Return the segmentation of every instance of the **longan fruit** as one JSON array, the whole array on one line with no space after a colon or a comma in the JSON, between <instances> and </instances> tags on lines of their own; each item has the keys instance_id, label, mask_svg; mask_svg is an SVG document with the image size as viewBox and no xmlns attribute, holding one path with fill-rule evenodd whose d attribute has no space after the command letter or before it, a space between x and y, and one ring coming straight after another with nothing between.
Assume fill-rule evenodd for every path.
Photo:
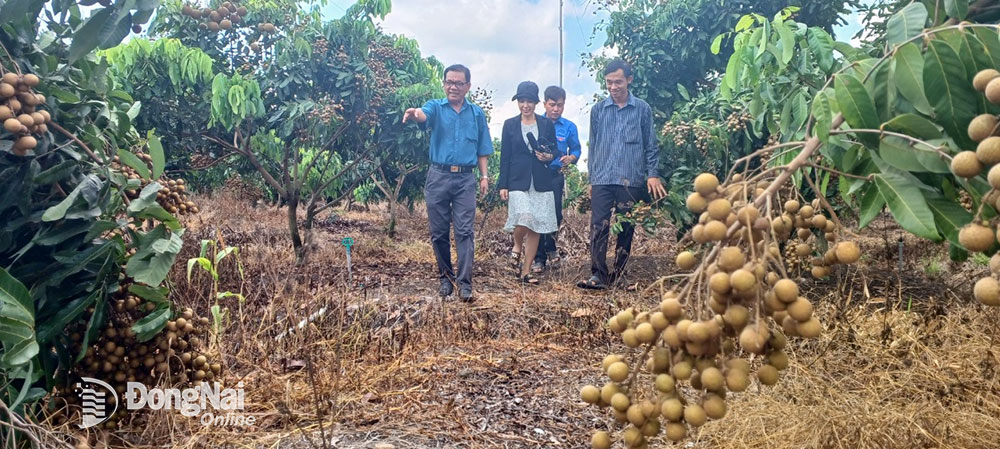
<instances>
[{"instance_id":1,"label":"longan fruit","mask_svg":"<svg viewBox=\"0 0 1000 449\"><path fill-rule=\"evenodd\" d=\"M971 223L963 227L959 232L959 243L965 248L970 251L977 252L982 252L991 248L997 240L993 231L990 227L975 223Z\"/></svg>"},{"instance_id":2,"label":"longan fruit","mask_svg":"<svg viewBox=\"0 0 1000 449\"><path fill-rule=\"evenodd\" d=\"M748 372L740 369L729 369L726 373L726 386L729 391L738 392L744 391L748 388L750 381Z\"/></svg>"},{"instance_id":3,"label":"longan fruit","mask_svg":"<svg viewBox=\"0 0 1000 449\"><path fill-rule=\"evenodd\" d=\"M800 208L800 203L795 200L787 200L784 205L784 211L793 214L798 212Z\"/></svg>"},{"instance_id":4,"label":"longan fruit","mask_svg":"<svg viewBox=\"0 0 1000 449\"><path fill-rule=\"evenodd\" d=\"M616 410L624 412L628 409L631 404L628 396L623 393L619 392L613 395L610 401L610 405Z\"/></svg>"},{"instance_id":5,"label":"longan fruit","mask_svg":"<svg viewBox=\"0 0 1000 449\"><path fill-rule=\"evenodd\" d=\"M731 304L725 310L723 316L725 323L736 330L741 330L745 327L749 320L749 309L743 305L737 304Z\"/></svg>"},{"instance_id":6,"label":"longan fruit","mask_svg":"<svg viewBox=\"0 0 1000 449\"><path fill-rule=\"evenodd\" d=\"M811 219L811 218L814 214L814 208L810 205L806 205L801 207L799 211L799 215L804 219Z\"/></svg>"},{"instance_id":7,"label":"longan fruit","mask_svg":"<svg viewBox=\"0 0 1000 449\"><path fill-rule=\"evenodd\" d=\"M7 132L14 133L20 132L24 125L16 118L9 118L4 121L4 128Z\"/></svg>"},{"instance_id":8,"label":"longan fruit","mask_svg":"<svg viewBox=\"0 0 1000 449\"><path fill-rule=\"evenodd\" d=\"M689 270L693 268L697 264L697 260L694 254L690 251L683 251L677 255L675 262L678 267L683 270Z\"/></svg>"},{"instance_id":9,"label":"longan fruit","mask_svg":"<svg viewBox=\"0 0 1000 449\"><path fill-rule=\"evenodd\" d=\"M612 382L607 382L601 389L600 398L601 396L601 402L610 405L613 399L616 394L621 393L618 385Z\"/></svg>"},{"instance_id":10,"label":"longan fruit","mask_svg":"<svg viewBox=\"0 0 1000 449\"><path fill-rule=\"evenodd\" d=\"M660 413L666 420L673 422L678 422L683 416L684 407L680 400L675 397L662 401Z\"/></svg>"},{"instance_id":11,"label":"longan fruit","mask_svg":"<svg viewBox=\"0 0 1000 449\"><path fill-rule=\"evenodd\" d=\"M725 379L721 371L718 368L710 367L701 371L701 381L704 388L711 391L717 391L723 388L725 384Z\"/></svg>"},{"instance_id":12,"label":"longan fruit","mask_svg":"<svg viewBox=\"0 0 1000 449\"><path fill-rule=\"evenodd\" d=\"M779 372L776 367L768 364L763 364L758 368L757 373L757 377L761 384L769 386L773 386L778 382Z\"/></svg>"},{"instance_id":13,"label":"longan fruit","mask_svg":"<svg viewBox=\"0 0 1000 449\"><path fill-rule=\"evenodd\" d=\"M681 441L685 439L687 434L687 427L683 423L675 422L670 422L666 424L665 431L665 436L672 441L677 442Z\"/></svg>"},{"instance_id":14,"label":"longan fruit","mask_svg":"<svg viewBox=\"0 0 1000 449\"><path fill-rule=\"evenodd\" d=\"M710 241L722 241L726 236L728 229L725 223L717 220L709 220L704 226L704 238Z\"/></svg>"},{"instance_id":15,"label":"longan fruit","mask_svg":"<svg viewBox=\"0 0 1000 449\"><path fill-rule=\"evenodd\" d=\"M1000 104L1000 80L995 78L987 83L985 91L985 95L988 100L989 101L994 104Z\"/></svg>"},{"instance_id":16,"label":"longan fruit","mask_svg":"<svg viewBox=\"0 0 1000 449\"><path fill-rule=\"evenodd\" d=\"M745 256L741 248L734 246L728 246L721 249L718 258L718 264L719 268L727 272L731 272L743 266L746 261Z\"/></svg>"},{"instance_id":17,"label":"longan fruit","mask_svg":"<svg viewBox=\"0 0 1000 449\"><path fill-rule=\"evenodd\" d=\"M967 130L968 135L970 139L976 142L980 142L993 134L998 124L998 120L996 116L991 114L980 114L970 121Z\"/></svg>"},{"instance_id":18,"label":"longan fruit","mask_svg":"<svg viewBox=\"0 0 1000 449\"><path fill-rule=\"evenodd\" d=\"M612 441L608 432L602 431L598 431L593 434L591 441L592 449L610 449L612 445Z\"/></svg>"},{"instance_id":19,"label":"longan fruit","mask_svg":"<svg viewBox=\"0 0 1000 449\"><path fill-rule=\"evenodd\" d=\"M676 380L687 380L691 378L692 368L691 364L686 361L682 361L674 364L671 371L673 375Z\"/></svg>"},{"instance_id":20,"label":"longan fruit","mask_svg":"<svg viewBox=\"0 0 1000 449\"><path fill-rule=\"evenodd\" d=\"M977 91L984 92L988 86L989 82L998 77L1000 77L1000 72L994 69L985 69L976 73L973 80L973 86Z\"/></svg>"},{"instance_id":21,"label":"longan fruit","mask_svg":"<svg viewBox=\"0 0 1000 449\"><path fill-rule=\"evenodd\" d=\"M653 437L659 434L661 427L660 423L658 419L650 419L642 426L641 431L644 436L649 437Z\"/></svg>"},{"instance_id":22,"label":"longan fruit","mask_svg":"<svg viewBox=\"0 0 1000 449\"><path fill-rule=\"evenodd\" d=\"M666 393L670 393L675 391L676 384L674 379L671 375L663 373L656 376L654 383L656 389L661 392Z\"/></svg>"},{"instance_id":23,"label":"longan fruit","mask_svg":"<svg viewBox=\"0 0 1000 449\"><path fill-rule=\"evenodd\" d=\"M37 75L28 73L30 74L24 74L22 79L23 83L29 87L35 87L39 85L41 79Z\"/></svg>"},{"instance_id":24,"label":"longan fruit","mask_svg":"<svg viewBox=\"0 0 1000 449\"><path fill-rule=\"evenodd\" d=\"M788 305L787 310L788 315L800 322L808 321L812 317L813 309L812 303L807 299L800 296L792 303Z\"/></svg>"},{"instance_id":25,"label":"longan fruit","mask_svg":"<svg viewBox=\"0 0 1000 449\"><path fill-rule=\"evenodd\" d=\"M755 275L749 271L741 268L734 271L729 277L729 282L732 288L738 291L748 291L757 286L757 280Z\"/></svg>"},{"instance_id":26,"label":"longan fruit","mask_svg":"<svg viewBox=\"0 0 1000 449\"><path fill-rule=\"evenodd\" d=\"M705 198L697 192L694 192L688 196L686 202L686 206L692 213L699 214L703 212L707 209L707 202Z\"/></svg>"},{"instance_id":27,"label":"longan fruit","mask_svg":"<svg viewBox=\"0 0 1000 449\"><path fill-rule=\"evenodd\" d=\"M641 323L636 327L635 332L638 339L641 343L648 344L654 342L657 336L657 333L652 324L648 323Z\"/></svg>"},{"instance_id":28,"label":"longan fruit","mask_svg":"<svg viewBox=\"0 0 1000 449\"><path fill-rule=\"evenodd\" d=\"M731 287L730 280L730 275L724 272L719 272L712 275L709 279L709 286L712 291L719 294L725 294L729 292Z\"/></svg>"},{"instance_id":29,"label":"longan fruit","mask_svg":"<svg viewBox=\"0 0 1000 449\"><path fill-rule=\"evenodd\" d=\"M856 243L852 241L842 241L837 244L835 248L835 253L837 261L844 264L851 264L857 262L861 256L861 252Z\"/></svg>"},{"instance_id":30,"label":"longan fruit","mask_svg":"<svg viewBox=\"0 0 1000 449\"><path fill-rule=\"evenodd\" d=\"M720 419L725 416L727 409L724 398L714 394L708 394L702 402L702 406L708 418L715 419Z\"/></svg>"},{"instance_id":31,"label":"longan fruit","mask_svg":"<svg viewBox=\"0 0 1000 449\"><path fill-rule=\"evenodd\" d=\"M707 420L707 416L705 411L701 405L692 403L684 407L684 421L688 424L694 427L701 427Z\"/></svg>"},{"instance_id":32,"label":"longan fruit","mask_svg":"<svg viewBox=\"0 0 1000 449\"><path fill-rule=\"evenodd\" d=\"M775 350L766 356L765 363L773 366L780 371L786 369L789 364L789 359L787 355L784 351L780 350Z\"/></svg>"},{"instance_id":33,"label":"longan fruit","mask_svg":"<svg viewBox=\"0 0 1000 449\"><path fill-rule=\"evenodd\" d=\"M707 173L703 173L694 178L694 188L696 192L703 196L707 196L715 192L719 184L719 179L713 174Z\"/></svg>"},{"instance_id":34,"label":"longan fruit","mask_svg":"<svg viewBox=\"0 0 1000 449\"><path fill-rule=\"evenodd\" d=\"M777 281L774 285L773 290L776 298L785 303L792 303L798 298L799 290L797 284L790 279L785 278Z\"/></svg>"},{"instance_id":35,"label":"longan fruit","mask_svg":"<svg viewBox=\"0 0 1000 449\"><path fill-rule=\"evenodd\" d=\"M623 343L627 346L631 348L635 348L639 346L641 342L639 339L635 329L630 328L625 330L621 333Z\"/></svg>"},{"instance_id":36,"label":"longan fruit","mask_svg":"<svg viewBox=\"0 0 1000 449\"><path fill-rule=\"evenodd\" d=\"M1000 137L996 136L990 136L979 142L976 151L977 158L984 166L991 166L1000 162ZM1000 94L1000 83L998 83L998 94Z\"/></svg>"},{"instance_id":37,"label":"longan fruit","mask_svg":"<svg viewBox=\"0 0 1000 449\"><path fill-rule=\"evenodd\" d=\"M991 277L984 277L977 281L974 286L974 297L984 305L993 306L1000 306L1000 283L995 279Z\"/></svg>"},{"instance_id":38,"label":"longan fruit","mask_svg":"<svg viewBox=\"0 0 1000 449\"><path fill-rule=\"evenodd\" d=\"M660 310L668 319L673 320L681 317L683 313L682 307L676 296L667 297L669 291L661 301Z\"/></svg>"},{"instance_id":39,"label":"longan fruit","mask_svg":"<svg viewBox=\"0 0 1000 449\"><path fill-rule=\"evenodd\" d=\"M686 334L686 340L695 343L702 343L708 340L711 336L711 332L709 326L703 322L694 322L687 327Z\"/></svg>"},{"instance_id":40,"label":"longan fruit","mask_svg":"<svg viewBox=\"0 0 1000 449\"><path fill-rule=\"evenodd\" d=\"M8 98L13 97L16 93L16 89L13 85L6 83L0 83L0 98Z\"/></svg>"},{"instance_id":41,"label":"longan fruit","mask_svg":"<svg viewBox=\"0 0 1000 449\"><path fill-rule=\"evenodd\" d=\"M740 333L739 340L740 346L745 350L749 352L758 354L762 353L768 336L765 328L761 329L756 326L746 326Z\"/></svg>"},{"instance_id":42,"label":"longan fruit","mask_svg":"<svg viewBox=\"0 0 1000 449\"><path fill-rule=\"evenodd\" d=\"M644 425L647 420L647 416L643 412L641 406L637 404L632 404L634 405L630 405L626 412L626 416L629 422L635 426L640 427Z\"/></svg>"},{"instance_id":43,"label":"longan fruit","mask_svg":"<svg viewBox=\"0 0 1000 449\"><path fill-rule=\"evenodd\" d=\"M822 325L814 315L808 321L800 322L796 325L796 328L798 335L806 338L815 338L819 336L822 331Z\"/></svg>"},{"instance_id":44,"label":"longan fruit","mask_svg":"<svg viewBox=\"0 0 1000 449\"><path fill-rule=\"evenodd\" d=\"M608 375L611 380L615 382L622 382L627 379L629 374L629 370L628 366L623 362L613 362L608 368Z\"/></svg>"},{"instance_id":45,"label":"longan fruit","mask_svg":"<svg viewBox=\"0 0 1000 449\"><path fill-rule=\"evenodd\" d=\"M725 220L729 215L732 209L732 206L729 200L724 198L718 198L708 203L707 210L709 217L715 220Z\"/></svg>"}]
</instances>

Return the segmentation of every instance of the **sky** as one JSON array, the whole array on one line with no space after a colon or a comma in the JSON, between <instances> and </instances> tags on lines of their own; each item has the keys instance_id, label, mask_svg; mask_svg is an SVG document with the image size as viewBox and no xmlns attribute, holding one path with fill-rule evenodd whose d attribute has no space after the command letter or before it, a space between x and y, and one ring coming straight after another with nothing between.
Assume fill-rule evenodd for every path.
<instances>
[{"instance_id":1,"label":"sky","mask_svg":"<svg viewBox=\"0 0 1000 449\"><path fill-rule=\"evenodd\" d=\"M416 40L425 56L434 54L445 66L459 62L471 68L473 89L483 87L494 93L494 106L490 125L492 137L499 138L503 121L518 114L516 102L511 100L519 81L530 80L536 82L542 92L548 85L559 84L559 0L394 0L391 12L380 24L386 32L405 35ZM582 141L586 142L589 130L589 110L595 94L601 94L601 88L594 76L583 65L581 53L598 54L603 51L604 32L592 33L596 24L607 17L605 12L597 7L598 0L563 0L563 32L565 51L563 75L563 86L567 92L566 108L563 116L577 124ZM323 11L325 19L341 17L352 0L329 0ZM856 14L846 18L848 24L836 30L837 40L847 41L861 28ZM540 103L536 112L544 113Z\"/></svg>"}]
</instances>

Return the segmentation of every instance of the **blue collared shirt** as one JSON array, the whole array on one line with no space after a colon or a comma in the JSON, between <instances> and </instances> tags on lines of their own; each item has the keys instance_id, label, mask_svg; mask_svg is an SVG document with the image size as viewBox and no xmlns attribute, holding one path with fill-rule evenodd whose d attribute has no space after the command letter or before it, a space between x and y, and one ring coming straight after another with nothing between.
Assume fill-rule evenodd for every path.
<instances>
[{"instance_id":1,"label":"blue collared shirt","mask_svg":"<svg viewBox=\"0 0 1000 449\"><path fill-rule=\"evenodd\" d=\"M435 164L466 166L476 166L479 156L488 156L494 152L486 117L481 108L465 100L459 111L455 111L446 98L427 101L421 109L428 119L419 125L420 129L430 131L430 161Z\"/></svg>"},{"instance_id":2,"label":"blue collared shirt","mask_svg":"<svg viewBox=\"0 0 1000 449\"><path fill-rule=\"evenodd\" d=\"M646 185L647 178L658 177L659 150L657 140L653 130L651 107L642 100L630 94L624 107L619 108L610 97L598 103L591 109L588 166L590 185L619 185L642 188Z\"/></svg>"},{"instance_id":3,"label":"blue collared shirt","mask_svg":"<svg viewBox=\"0 0 1000 449\"><path fill-rule=\"evenodd\" d=\"M561 117L553 122L555 127L558 149L560 153L560 157L564 155L570 155L575 156L578 161L581 156L581 144L579 138L577 126L573 122ZM557 156L548 166L554 170L558 170L563 166L560 160Z\"/></svg>"}]
</instances>

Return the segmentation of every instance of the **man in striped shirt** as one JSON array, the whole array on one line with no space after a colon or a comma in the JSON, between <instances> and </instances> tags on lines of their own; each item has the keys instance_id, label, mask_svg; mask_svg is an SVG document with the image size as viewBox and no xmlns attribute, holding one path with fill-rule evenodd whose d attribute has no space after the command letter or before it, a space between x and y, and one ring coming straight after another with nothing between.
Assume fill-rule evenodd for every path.
<instances>
[{"instance_id":1,"label":"man in striped shirt","mask_svg":"<svg viewBox=\"0 0 1000 449\"><path fill-rule=\"evenodd\" d=\"M638 200L648 200L647 193L657 200L666 196L666 191L660 181L658 173L658 147L652 121L652 110L646 102L631 95L628 88L633 79L631 66L618 58L605 67L605 82L610 96L591 108L588 165L589 178L591 189L591 277L578 283L579 288L604 289L623 275L630 254L634 227L628 223L622 223L622 230L617 237L614 269L609 274L606 257L612 213L627 214Z\"/></svg>"}]
</instances>

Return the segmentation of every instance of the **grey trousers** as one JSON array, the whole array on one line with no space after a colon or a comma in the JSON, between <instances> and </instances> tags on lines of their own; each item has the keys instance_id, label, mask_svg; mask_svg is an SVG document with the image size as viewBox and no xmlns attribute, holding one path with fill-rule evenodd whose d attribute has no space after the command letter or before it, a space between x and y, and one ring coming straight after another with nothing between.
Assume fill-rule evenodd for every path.
<instances>
[{"instance_id":1,"label":"grey trousers","mask_svg":"<svg viewBox=\"0 0 1000 449\"><path fill-rule=\"evenodd\" d=\"M476 208L476 189L477 185L475 173L452 173L441 170L432 166L427 173L424 193L425 195L431 242L435 255L440 279L444 281L449 279L456 280L459 287L471 287L474 252L474 223ZM450 232L453 224L457 250L458 273L456 278L451 259Z\"/></svg>"}]
</instances>

